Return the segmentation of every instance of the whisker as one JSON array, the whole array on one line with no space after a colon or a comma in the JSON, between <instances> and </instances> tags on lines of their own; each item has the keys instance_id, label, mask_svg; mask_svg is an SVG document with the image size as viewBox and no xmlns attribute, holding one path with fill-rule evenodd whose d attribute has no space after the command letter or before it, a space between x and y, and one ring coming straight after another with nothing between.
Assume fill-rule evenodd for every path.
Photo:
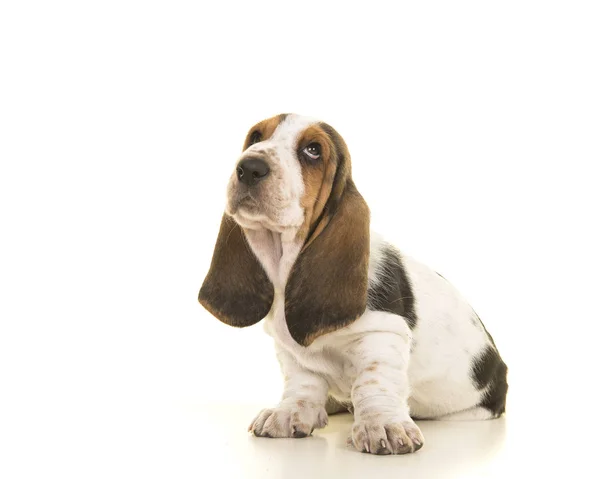
<instances>
[{"instance_id":1,"label":"whisker","mask_svg":"<svg viewBox=\"0 0 600 479\"><path fill-rule=\"evenodd\" d=\"M389 302L391 303L394 303L400 301L408 299L413 299L414 297L412 296L408 296L410 297L402 297L398 298L393 301Z\"/></svg>"},{"instance_id":2,"label":"whisker","mask_svg":"<svg viewBox=\"0 0 600 479\"><path fill-rule=\"evenodd\" d=\"M229 238L236 227L238 227L237 223L235 224L234 224L227 236L225 240L225 244L227 244L229 239Z\"/></svg>"}]
</instances>

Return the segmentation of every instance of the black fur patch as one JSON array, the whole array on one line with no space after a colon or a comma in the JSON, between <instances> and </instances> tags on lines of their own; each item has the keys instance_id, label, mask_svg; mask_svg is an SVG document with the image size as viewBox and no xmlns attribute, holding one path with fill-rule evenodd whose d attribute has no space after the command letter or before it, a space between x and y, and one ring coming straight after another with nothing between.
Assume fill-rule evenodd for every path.
<instances>
[{"instance_id":1,"label":"black fur patch","mask_svg":"<svg viewBox=\"0 0 600 479\"><path fill-rule=\"evenodd\" d=\"M473 361L471 375L474 384L479 391L487 388L486 393L479 405L487 409L496 416L500 416L505 410L506 397L508 388L507 379L507 366L503 361L494 345L490 343Z\"/></svg>"},{"instance_id":2,"label":"black fur patch","mask_svg":"<svg viewBox=\"0 0 600 479\"><path fill-rule=\"evenodd\" d=\"M414 329L417 323L417 317L414 306L414 297L411 284L403 265L400 254L390 246L387 245L383 247L383 258L381 266L381 272L382 276L378 284L369 286L368 295L368 300L369 309L376 311L384 311L399 315L405 318L411 330Z\"/></svg>"}]
</instances>

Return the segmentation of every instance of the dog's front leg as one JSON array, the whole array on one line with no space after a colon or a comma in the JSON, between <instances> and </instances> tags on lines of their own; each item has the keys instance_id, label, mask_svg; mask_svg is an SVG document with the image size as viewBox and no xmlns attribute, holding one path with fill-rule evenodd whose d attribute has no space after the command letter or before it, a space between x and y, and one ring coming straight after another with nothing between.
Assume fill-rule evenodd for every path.
<instances>
[{"instance_id":1,"label":"dog's front leg","mask_svg":"<svg viewBox=\"0 0 600 479\"><path fill-rule=\"evenodd\" d=\"M351 391L355 420L352 431L352 442L359 451L375 454L402 454L414 452L421 448L424 442L421 431L410 417L408 404L409 386L407 374L411 340L408 335L386 332L370 332L365 334L352 349L352 360L357 374Z\"/></svg>"},{"instance_id":2,"label":"dog's front leg","mask_svg":"<svg viewBox=\"0 0 600 479\"><path fill-rule=\"evenodd\" d=\"M284 377L285 386L281 402L274 408L262 410L250 425L249 429L254 435L264 437L290 437L301 438L310 435L315 428L321 428L327 425L328 417L325 409L328 393L328 384L324 379L299 365L286 351L278 350L277 354Z\"/></svg>"}]
</instances>

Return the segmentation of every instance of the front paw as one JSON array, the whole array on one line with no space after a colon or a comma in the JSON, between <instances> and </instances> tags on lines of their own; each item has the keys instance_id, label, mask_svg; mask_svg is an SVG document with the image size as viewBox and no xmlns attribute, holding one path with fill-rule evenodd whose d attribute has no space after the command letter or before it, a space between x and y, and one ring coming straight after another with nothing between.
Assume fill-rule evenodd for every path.
<instances>
[{"instance_id":1,"label":"front paw","mask_svg":"<svg viewBox=\"0 0 600 479\"><path fill-rule=\"evenodd\" d=\"M353 426L351 439L356 449L363 452L382 455L391 454L404 454L418 451L424 444L423 436L417 425L411 420L384 419L379 417L371 418L357 419Z\"/></svg>"},{"instance_id":2,"label":"front paw","mask_svg":"<svg viewBox=\"0 0 600 479\"><path fill-rule=\"evenodd\" d=\"M298 400L294 405L281 405L276 408L262 410L250 425L248 430L252 432L255 436L277 438L285 438L289 437L300 438L309 436L315 428L321 428L326 426L328 421L327 413L323 407L308 402L303 400Z\"/></svg>"}]
</instances>

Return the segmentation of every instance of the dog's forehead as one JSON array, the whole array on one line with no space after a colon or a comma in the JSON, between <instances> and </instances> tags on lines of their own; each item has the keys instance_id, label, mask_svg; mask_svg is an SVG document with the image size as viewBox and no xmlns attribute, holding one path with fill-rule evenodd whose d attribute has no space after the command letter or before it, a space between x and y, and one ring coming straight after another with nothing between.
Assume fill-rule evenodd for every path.
<instances>
[{"instance_id":1,"label":"dog's forehead","mask_svg":"<svg viewBox=\"0 0 600 479\"><path fill-rule=\"evenodd\" d=\"M291 150L295 149L299 138L306 129L313 125L322 123L319 119L302 115L294 114L283 114L261 122L259 125L268 123L276 119L280 121L272 131L269 137L263 139L263 140L248 147L245 153L260 152L267 148L271 148L283 154L283 150ZM267 125L267 134L269 134L269 129Z\"/></svg>"},{"instance_id":2,"label":"dog's forehead","mask_svg":"<svg viewBox=\"0 0 600 479\"><path fill-rule=\"evenodd\" d=\"M295 149L298 138L309 126L319 123L319 119L295 114L282 115L281 120L273 132L270 137L264 139L263 141L249 147L247 151L259 151L268 146L280 150L288 150Z\"/></svg>"},{"instance_id":3,"label":"dog's forehead","mask_svg":"<svg viewBox=\"0 0 600 479\"><path fill-rule=\"evenodd\" d=\"M271 141L288 146L292 146L300 135L304 131L310 126L319 122L317 119L310 117L292 114L286 116L286 118L278 125L270 139Z\"/></svg>"}]
</instances>

